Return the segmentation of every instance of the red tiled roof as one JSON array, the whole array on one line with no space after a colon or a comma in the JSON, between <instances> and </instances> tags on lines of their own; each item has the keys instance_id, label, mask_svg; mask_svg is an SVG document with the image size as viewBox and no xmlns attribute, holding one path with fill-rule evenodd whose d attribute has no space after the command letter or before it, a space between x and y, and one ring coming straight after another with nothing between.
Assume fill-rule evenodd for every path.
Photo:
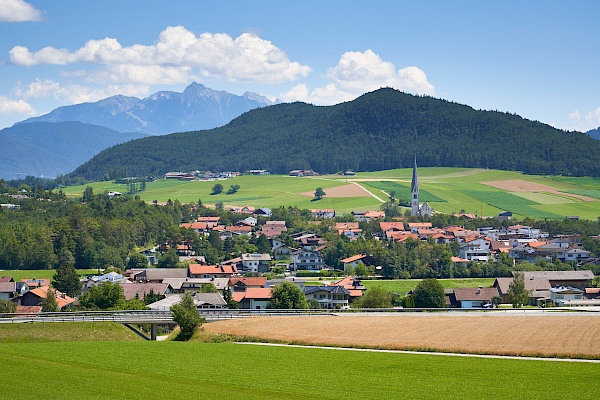
<instances>
[{"instance_id":1,"label":"red tiled roof","mask_svg":"<svg viewBox=\"0 0 600 400\"><path fill-rule=\"evenodd\" d=\"M382 211L368 211L363 215L367 218L373 218L371 219L379 218L383 218L385 217L385 213Z\"/></svg>"},{"instance_id":2,"label":"red tiled roof","mask_svg":"<svg viewBox=\"0 0 600 400\"><path fill-rule=\"evenodd\" d=\"M198 230L205 230L208 228L208 224L205 222L195 222L193 223L183 223L180 225L184 228Z\"/></svg>"},{"instance_id":3,"label":"red tiled roof","mask_svg":"<svg viewBox=\"0 0 600 400\"><path fill-rule=\"evenodd\" d=\"M381 230L384 232L392 230L396 230L403 231L405 230L404 225L402 222L380 222L379 225Z\"/></svg>"},{"instance_id":4,"label":"red tiled roof","mask_svg":"<svg viewBox=\"0 0 600 400\"><path fill-rule=\"evenodd\" d=\"M197 220L199 222L217 222L221 219L220 218L219 216L206 216L202 217L198 217Z\"/></svg>"},{"instance_id":5,"label":"red tiled roof","mask_svg":"<svg viewBox=\"0 0 600 400\"><path fill-rule=\"evenodd\" d=\"M21 282L25 282L30 288L34 288L44 286L50 286L50 279L21 279Z\"/></svg>"},{"instance_id":6,"label":"red tiled roof","mask_svg":"<svg viewBox=\"0 0 600 400\"><path fill-rule=\"evenodd\" d=\"M0 283L14 282L12 281L14 281L12 277L8 276L2 276L4 277L0 277Z\"/></svg>"},{"instance_id":7,"label":"red tiled roof","mask_svg":"<svg viewBox=\"0 0 600 400\"><path fill-rule=\"evenodd\" d=\"M238 277L234 278L230 278L229 281L229 285L232 286L236 284L237 282L241 282L245 284L246 286L251 287L262 287L266 286L266 277Z\"/></svg>"},{"instance_id":8,"label":"red tiled roof","mask_svg":"<svg viewBox=\"0 0 600 400\"><path fill-rule=\"evenodd\" d=\"M55 293L55 297L59 308L62 308L76 302L76 300L59 291L54 289ZM46 298L48 291L51 288L48 286L42 286L29 291L34 294L40 298Z\"/></svg>"},{"instance_id":9,"label":"red tiled roof","mask_svg":"<svg viewBox=\"0 0 600 400\"><path fill-rule=\"evenodd\" d=\"M237 267L234 265L209 265L193 264L189 264L189 271L190 275L213 274L228 274L230 275L237 274Z\"/></svg>"},{"instance_id":10,"label":"red tiled roof","mask_svg":"<svg viewBox=\"0 0 600 400\"><path fill-rule=\"evenodd\" d=\"M232 293L232 298L239 302L245 299L266 300L272 298L272 292L271 288L247 288L245 292L236 292Z\"/></svg>"},{"instance_id":11,"label":"red tiled roof","mask_svg":"<svg viewBox=\"0 0 600 400\"><path fill-rule=\"evenodd\" d=\"M432 227L432 223L428 222L417 222L415 223L409 223L409 228L430 228Z\"/></svg>"},{"instance_id":12,"label":"red tiled roof","mask_svg":"<svg viewBox=\"0 0 600 400\"><path fill-rule=\"evenodd\" d=\"M359 260L367 256L364 254L358 254L341 260L339 260L343 263L351 263L351 262Z\"/></svg>"}]
</instances>

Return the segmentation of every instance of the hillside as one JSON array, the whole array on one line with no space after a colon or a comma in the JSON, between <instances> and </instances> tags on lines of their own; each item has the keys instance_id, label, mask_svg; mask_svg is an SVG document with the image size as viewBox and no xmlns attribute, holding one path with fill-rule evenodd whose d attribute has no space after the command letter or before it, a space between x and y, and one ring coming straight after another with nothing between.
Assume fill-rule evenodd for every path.
<instances>
[{"instance_id":1,"label":"hillside","mask_svg":"<svg viewBox=\"0 0 600 400\"><path fill-rule=\"evenodd\" d=\"M453 166L517 170L532 174L600 175L600 143L582 133L562 131L541 123L524 119L514 114L475 110L470 107L434 98L413 96L391 89L381 89L364 95L353 101L329 107L319 107L301 103L283 104L250 111L223 127L211 130L179 133L166 136L145 138L104 151L72 173L70 177L98 180L108 173L112 178L126 176L160 175L170 170L244 170L262 167L276 173L285 173L295 168L313 169L321 173L352 169L359 171L379 170L410 166L416 148L420 166Z\"/></svg>"},{"instance_id":2,"label":"hillside","mask_svg":"<svg viewBox=\"0 0 600 400\"><path fill-rule=\"evenodd\" d=\"M251 109L272 105L271 101L257 94L247 92L240 96L223 91L217 91L196 83L192 83L181 93L169 91L158 92L144 99L122 96L115 96L92 103L85 103L61 107L41 116L28 119L20 123L78 121L103 126L121 132L139 132L148 135L161 135L176 132L209 129L224 125L236 117Z\"/></svg>"},{"instance_id":3,"label":"hillside","mask_svg":"<svg viewBox=\"0 0 600 400\"><path fill-rule=\"evenodd\" d=\"M0 130L0 146L2 153L0 160L0 178L7 179L22 179L28 176L37 176L54 177L61 174L66 174L101 151L111 146L145 136L140 133L122 133L99 126L77 122L34 122L36 123L20 124Z\"/></svg>"},{"instance_id":4,"label":"hillside","mask_svg":"<svg viewBox=\"0 0 600 400\"><path fill-rule=\"evenodd\" d=\"M594 139L600 140L600 127L595 129L594 129L587 132L585 133L589 136Z\"/></svg>"}]
</instances>

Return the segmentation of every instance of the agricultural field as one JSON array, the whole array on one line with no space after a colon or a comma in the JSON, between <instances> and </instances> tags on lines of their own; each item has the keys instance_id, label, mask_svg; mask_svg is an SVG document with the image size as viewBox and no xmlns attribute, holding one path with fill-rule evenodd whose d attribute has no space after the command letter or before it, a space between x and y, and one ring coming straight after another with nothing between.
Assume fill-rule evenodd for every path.
<instances>
[{"instance_id":1,"label":"agricultural field","mask_svg":"<svg viewBox=\"0 0 600 400\"><path fill-rule=\"evenodd\" d=\"M393 293L405 294L414 289L422 280L420 279L401 279L397 280L361 280L361 283L368 289L378 287ZM463 279L438 279L438 282L446 289L473 287L492 287L495 278L465 278Z\"/></svg>"},{"instance_id":2,"label":"agricultural field","mask_svg":"<svg viewBox=\"0 0 600 400\"><path fill-rule=\"evenodd\" d=\"M384 399L439 398L455 399L540 398L551 396L557 399L593 399L597 394L593 387L599 371L598 364L525 360L496 359L353 351L330 349L274 347L228 343L136 342L106 341L102 342L6 343L0 343L0 393L11 393L23 384L23 377L35 375L32 381L47 397L65 399L145 399L175 397L179 399L340 399ZM39 399L40 390L21 390L18 397L22 399Z\"/></svg>"},{"instance_id":3,"label":"agricultural field","mask_svg":"<svg viewBox=\"0 0 600 400\"><path fill-rule=\"evenodd\" d=\"M530 310L526 311L508 309L484 312L466 313L459 311L444 313L396 313L381 315L369 315L347 312L331 316L309 317L262 317L227 320L206 324L204 329L210 333L231 335L250 338L261 341L314 345L412 350L424 350L475 354L518 355L556 357L571 357L600 358L600 319L595 315L588 315Z\"/></svg>"},{"instance_id":4,"label":"agricultural field","mask_svg":"<svg viewBox=\"0 0 600 400\"><path fill-rule=\"evenodd\" d=\"M583 219L597 219L600 215L600 179L587 177L562 177L525 175L518 172L478 169L452 168L419 168L420 200L428 202L436 212L457 213L463 211L481 216L494 216L503 211L511 211L516 218L530 217L559 219L569 215L576 215ZM378 210L382 202L370 194L386 202L390 190L396 190L396 198L406 200L409 196L412 168L359 173L351 177L332 175L299 178L281 175L249 176L245 175L225 180L184 182L160 180L148 183L145 191L137 194L144 200L164 202L176 199L183 203L201 200L205 205L222 202L226 205L265 207L294 206L311 209L333 208L338 213L348 213L355 210ZM109 182L98 182L90 184L95 193L107 191L127 192L127 187ZM68 187L63 189L68 196L82 196L85 185ZM322 187L326 194L322 200L314 201L312 195L317 187ZM212 187L217 183L224 185L224 193L211 196ZM224 194L231 185L240 185L239 191L231 195Z\"/></svg>"},{"instance_id":5,"label":"agricultural field","mask_svg":"<svg viewBox=\"0 0 600 400\"><path fill-rule=\"evenodd\" d=\"M6 276L10 276L17 282L23 279L52 279L56 271L55 269L47 270L0 270L0 277ZM98 270L94 269L78 269L77 274L84 277L90 275L94 275L98 273Z\"/></svg>"},{"instance_id":6,"label":"agricultural field","mask_svg":"<svg viewBox=\"0 0 600 400\"><path fill-rule=\"evenodd\" d=\"M105 323L93 322L78 322L76 323L43 323L21 324L0 324L0 343L26 343L49 342L71 342L94 341L140 341L144 339L121 324L109 322Z\"/></svg>"}]
</instances>

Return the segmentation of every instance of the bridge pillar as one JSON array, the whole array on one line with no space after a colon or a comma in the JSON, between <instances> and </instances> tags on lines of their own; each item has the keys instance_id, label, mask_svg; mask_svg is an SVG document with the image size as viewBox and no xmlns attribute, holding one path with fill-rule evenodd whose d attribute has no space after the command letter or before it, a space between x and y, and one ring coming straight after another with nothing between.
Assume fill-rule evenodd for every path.
<instances>
[{"instance_id":1,"label":"bridge pillar","mask_svg":"<svg viewBox=\"0 0 600 400\"><path fill-rule=\"evenodd\" d=\"M151 325L151 340L152 340L156 341L157 337L156 328L157 330L157 324L153 323Z\"/></svg>"}]
</instances>

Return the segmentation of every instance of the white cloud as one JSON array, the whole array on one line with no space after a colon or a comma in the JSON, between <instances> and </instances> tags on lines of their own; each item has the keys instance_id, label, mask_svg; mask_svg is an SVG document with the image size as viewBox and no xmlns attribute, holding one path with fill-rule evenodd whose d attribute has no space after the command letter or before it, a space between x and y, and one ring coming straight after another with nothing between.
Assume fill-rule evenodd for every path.
<instances>
[{"instance_id":1,"label":"white cloud","mask_svg":"<svg viewBox=\"0 0 600 400\"><path fill-rule=\"evenodd\" d=\"M297 100L326 105L352 100L365 93L384 87L391 87L403 91L415 94L435 95L435 88L428 80L424 71L414 66L410 66L396 71L394 64L383 60L370 49L363 52L347 52L342 55L337 65L329 70L326 75L330 82L324 86L316 88L309 94L308 88L298 85L290 91L281 95L282 99L289 101Z\"/></svg>"},{"instance_id":2,"label":"white cloud","mask_svg":"<svg viewBox=\"0 0 600 400\"><path fill-rule=\"evenodd\" d=\"M22 0L0 0L0 22L14 22L37 21L42 20L42 13L33 6Z\"/></svg>"},{"instance_id":3,"label":"white cloud","mask_svg":"<svg viewBox=\"0 0 600 400\"><path fill-rule=\"evenodd\" d=\"M24 87L20 81L14 91L15 95L24 99L45 97L59 90L60 86L57 82L50 80L42 80L38 78L35 81L31 82Z\"/></svg>"},{"instance_id":4,"label":"white cloud","mask_svg":"<svg viewBox=\"0 0 600 400\"><path fill-rule=\"evenodd\" d=\"M23 100L17 100L9 99L3 96L0 96L0 114L5 115L32 115L36 113L32 106Z\"/></svg>"},{"instance_id":5,"label":"white cloud","mask_svg":"<svg viewBox=\"0 0 600 400\"><path fill-rule=\"evenodd\" d=\"M160 33L158 42L153 45L133 45L125 48L114 38L88 41L83 47L73 52L48 46L34 53L24 46L15 46L9 51L11 64L30 66L41 64L51 64L62 65L74 63L93 63L121 67L119 75L126 79L132 76L138 76L145 71L161 80L184 82L191 70L202 76L220 78L233 82L251 81L265 83L278 83L296 80L307 75L311 71L310 67L289 60L286 54L269 41L249 33L245 33L234 39L226 34L204 33L198 36L181 26L167 28ZM144 66L152 69L143 70Z\"/></svg>"},{"instance_id":6,"label":"white cloud","mask_svg":"<svg viewBox=\"0 0 600 400\"><path fill-rule=\"evenodd\" d=\"M579 110L574 110L573 112L569 113L568 118L571 120L576 121L580 119L580 115Z\"/></svg>"},{"instance_id":7,"label":"white cloud","mask_svg":"<svg viewBox=\"0 0 600 400\"><path fill-rule=\"evenodd\" d=\"M585 119L591 123L595 124L594 128L598 125L600 125L600 106L595 109L587 113Z\"/></svg>"}]
</instances>

